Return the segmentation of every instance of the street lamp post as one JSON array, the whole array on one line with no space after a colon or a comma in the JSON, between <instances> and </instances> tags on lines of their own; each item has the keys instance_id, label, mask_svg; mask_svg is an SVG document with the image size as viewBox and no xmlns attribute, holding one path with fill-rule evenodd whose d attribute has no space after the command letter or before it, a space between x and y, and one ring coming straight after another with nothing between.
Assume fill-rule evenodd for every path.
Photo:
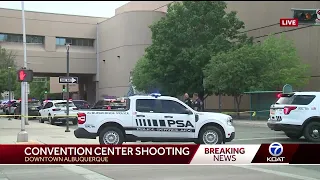
<instances>
[{"instance_id":1,"label":"street lamp post","mask_svg":"<svg viewBox=\"0 0 320 180\"><path fill-rule=\"evenodd\" d=\"M8 84L9 98L9 104L10 102L9 107L9 111L8 116L9 114L8 120L11 120L11 115L10 117L11 113L10 115L11 111L11 104L12 106L11 101L11 78L10 73L11 67L8 67Z\"/></svg>"},{"instance_id":2,"label":"street lamp post","mask_svg":"<svg viewBox=\"0 0 320 180\"><path fill-rule=\"evenodd\" d=\"M27 103L25 95L26 95L25 90L26 92L26 84L25 82L21 82L21 121L21 130L18 134L17 138L17 142L28 142L28 134L26 130L25 129L26 118L24 117L26 113L25 114L26 108L25 110L26 106ZM22 17L22 21L23 39L24 59L24 67L26 70L27 66L27 57L26 52L27 54L26 47L26 38L25 21L24 2L25 1L21 1Z\"/></svg>"},{"instance_id":3,"label":"street lamp post","mask_svg":"<svg viewBox=\"0 0 320 180\"><path fill-rule=\"evenodd\" d=\"M70 132L69 125L69 81L67 81L66 90L67 95L66 100L67 98L66 109L67 109L66 112L66 128L65 132ZM67 56L67 79L69 79L69 51L71 44L69 43L66 44Z\"/></svg>"}]
</instances>

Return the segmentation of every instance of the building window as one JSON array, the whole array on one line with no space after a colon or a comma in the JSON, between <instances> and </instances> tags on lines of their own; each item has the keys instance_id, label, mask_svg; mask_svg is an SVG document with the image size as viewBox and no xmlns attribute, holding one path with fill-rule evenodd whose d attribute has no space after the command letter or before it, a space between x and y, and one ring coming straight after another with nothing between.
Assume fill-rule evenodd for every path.
<instances>
[{"instance_id":1,"label":"building window","mask_svg":"<svg viewBox=\"0 0 320 180\"><path fill-rule=\"evenodd\" d=\"M19 34L10 34L0 33L0 42L13 42L22 43L23 41L23 35ZM44 44L44 36L27 35L26 36L26 41L27 43L40 44Z\"/></svg>"},{"instance_id":2,"label":"building window","mask_svg":"<svg viewBox=\"0 0 320 180\"><path fill-rule=\"evenodd\" d=\"M93 47L94 41L93 39L86 39L74 38L70 38L56 37L56 45L66 45L64 44L69 43L73 46L88 46Z\"/></svg>"}]
</instances>

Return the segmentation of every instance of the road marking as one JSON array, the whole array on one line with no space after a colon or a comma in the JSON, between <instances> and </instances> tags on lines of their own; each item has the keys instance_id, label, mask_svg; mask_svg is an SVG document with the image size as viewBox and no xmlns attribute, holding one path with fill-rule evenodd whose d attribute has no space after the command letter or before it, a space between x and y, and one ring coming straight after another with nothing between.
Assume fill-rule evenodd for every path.
<instances>
[{"instance_id":1,"label":"road marking","mask_svg":"<svg viewBox=\"0 0 320 180\"><path fill-rule=\"evenodd\" d=\"M268 137L266 138L257 138L243 139L235 139L232 141L244 141L259 140L267 140L280 139L284 139L287 137Z\"/></svg>"},{"instance_id":2,"label":"road marking","mask_svg":"<svg viewBox=\"0 0 320 180\"><path fill-rule=\"evenodd\" d=\"M63 167L68 170L73 172L82 176L86 179L91 180L115 180L111 178L110 178L95 172L79 166L73 165L60 165Z\"/></svg>"},{"instance_id":3,"label":"road marking","mask_svg":"<svg viewBox=\"0 0 320 180\"><path fill-rule=\"evenodd\" d=\"M249 166L233 165L231 166L240 167L245 169L252 170L262 172L276 175L286 177L302 180L320 180L315 178L310 177L302 176L294 174L282 172L278 171L270 170L262 168Z\"/></svg>"}]
</instances>

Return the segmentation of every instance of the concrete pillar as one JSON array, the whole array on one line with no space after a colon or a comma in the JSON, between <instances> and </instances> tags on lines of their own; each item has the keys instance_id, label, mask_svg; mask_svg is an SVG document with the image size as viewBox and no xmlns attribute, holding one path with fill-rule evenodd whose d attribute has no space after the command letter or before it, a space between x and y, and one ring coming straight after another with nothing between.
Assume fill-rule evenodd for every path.
<instances>
[{"instance_id":1,"label":"concrete pillar","mask_svg":"<svg viewBox=\"0 0 320 180\"><path fill-rule=\"evenodd\" d=\"M79 99L84 100L85 85L85 82L80 81L79 84L78 88L79 86L79 91L78 95Z\"/></svg>"},{"instance_id":2,"label":"concrete pillar","mask_svg":"<svg viewBox=\"0 0 320 180\"><path fill-rule=\"evenodd\" d=\"M91 77L90 80L89 78L86 84L86 85L87 101L92 104L96 102L96 82L93 81Z\"/></svg>"}]
</instances>

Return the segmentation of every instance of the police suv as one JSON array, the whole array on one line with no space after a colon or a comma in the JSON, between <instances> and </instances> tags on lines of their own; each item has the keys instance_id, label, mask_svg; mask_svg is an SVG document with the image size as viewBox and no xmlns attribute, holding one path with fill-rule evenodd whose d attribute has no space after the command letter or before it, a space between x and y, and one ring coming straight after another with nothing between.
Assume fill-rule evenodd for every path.
<instances>
[{"instance_id":1,"label":"police suv","mask_svg":"<svg viewBox=\"0 0 320 180\"><path fill-rule=\"evenodd\" d=\"M270 129L276 131L283 131L289 138L297 140L304 136L307 141L314 142L320 142L320 92L297 92L289 94L282 94L278 101L270 107L270 117L267 124Z\"/></svg>"},{"instance_id":2,"label":"police suv","mask_svg":"<svg viewBox=\"0 0 320 180\"><path fill-rule=\"evenodd\" d=\"M221 113L201 112L197 112L178 99L173 97L165 96L158 94L153 94L144 96L137 95L125 98L122 101L126 103L126 107L122 109L101 109L81 110L78 114L78 128L73 132L77 138L94 139L98 136L100 144L121 144L125 142L133 142L137 141L148 142L193 142L201 144L221 144L232 141L235 136L235 129L232 123L232 117Z\"/></svg>"}]
</instances>

